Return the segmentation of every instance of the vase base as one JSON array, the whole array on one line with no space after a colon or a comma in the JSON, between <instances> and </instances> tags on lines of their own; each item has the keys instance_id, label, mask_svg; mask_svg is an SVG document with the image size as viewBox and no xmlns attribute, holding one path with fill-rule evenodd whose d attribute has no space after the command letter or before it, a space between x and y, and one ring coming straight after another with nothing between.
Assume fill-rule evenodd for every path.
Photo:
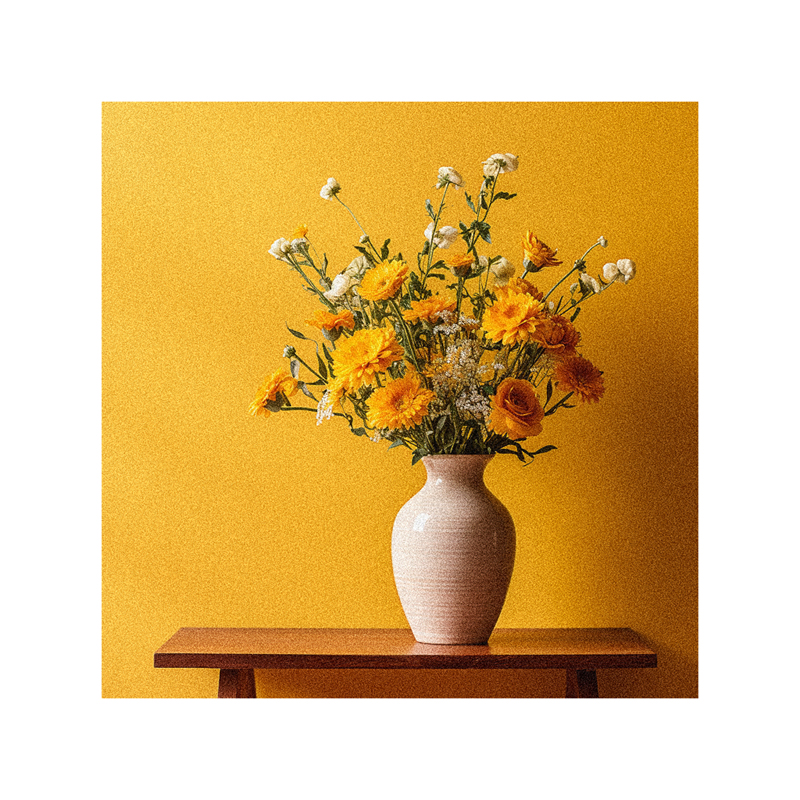
<instances>
[{"instance_id":1,"label":"vase base","mask_svg":"<svg viewBox=\"0 0 800 800\"><path fill-rule=\"evenodd\" d=\"M419 638L415 636L417 643L429 645L450 646L484 646L488 644L488 639L469 641L465 641L461 640L457 641L441 639L436 641L431 640L435 637L427 637Z\"/></svg>"}]
</instances>

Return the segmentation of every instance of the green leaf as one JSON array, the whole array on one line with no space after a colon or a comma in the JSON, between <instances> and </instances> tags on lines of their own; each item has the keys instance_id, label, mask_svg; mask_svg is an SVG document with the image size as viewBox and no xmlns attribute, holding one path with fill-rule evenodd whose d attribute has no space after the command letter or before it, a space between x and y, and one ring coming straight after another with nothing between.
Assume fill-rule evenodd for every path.
<instances>
[{"instance_id":1,"label":"green leaf","mask_svg":"<svg viewBox=\"0 0 800 800\"><path fill-rule=\"evenodd\" d=\"M387 451L399 446L401 446L405 443L400 439L398 439L391 443L387 449Z\"/></svg>"},{"instance_id":2,"label":"green leaf","mask_svg":"<svg viewBox=\"0 0 800 800\"><path fill-rule=\"evenodd\" d=\"M290 359L290 372L293 378L297 379L299 376L300 365L299 361L295 359Z\"/></svg>"},{"instance_id":3,"label":"green leaf","mask_svg":"<svg viewBox=\"0 0 800 800\"><path fill-rule=\"evenodd\" d=\"M477 211L472 200L470 196L465 191L465 198L468 205L472 212L477 214Z\"/></svg>"},{"instance_id":4,"label":"green leaf","mask_svg":"<svg viewBox=\"0 0 800 800\"><path fill-rule=\"evenodd\" d=\"M366 436L368 435L366 431L363 427L358 427L360 428L353 428L352 431L355 435L360 436Z\"/></svg>"},{"instance_id":5,"label":"green leaf","mask_svg":"<svg viewBox=\"0 0 800 800\"><path fill-rule=\"evenodd\" d=\"M325 357L329 364L332 364L333 362L332 356L328 350L324 342L323 341L322 346L323 352L325 356Z\"/></svg>"},{"instance_id":6,"label":"green leaf","mask_svg":"<svg viewBox=\"0 0 800 800\"><path fill-rule=\"evenodd\" d=\"M553 393L553 384L551 379L548 379L548 383L546 389L546 401L545 406L549 403Z\"/></svg>"},{"instance_id":7,"label":"green leaf","mask_svg":"<svg viewBox=\"0 0 800 800\"><path fill-rule=\"evenodd\" d=\"M535 456L557 449L557 447L552 445L548 445L536 451L531 455Z\"/></svg>"},{"instance_id":8,"label":"green leaf","mask_svg":"<svg viewBox=\"0 0 800 800\"><path fill-rule=\"evenodd\" d=\"M386 239L381 249L381 259L386 260L388 256L389 252L388 246L390 242L390 239Z\"/></svg>"},{"instance_id":9,"label":"green leaf","mask_svg":"<svg viewBox=\"0 0 800 800\"><path fill-rule=\"evenodd\" d=\"M516 193L511 194L504 192L497 192L494 196L493 200L502 199L509 200L517 196Z\"/></svg>"},{"instance_id":10,"label":"green leaf","mask_svg":"<svg viewBox=\"0 0 800 800\"><path fill-rule=\"evenodd\" d=\"M419 461L420 461L423 456L423 454L418 450L413 452L412 457L411 465L413 466Z\"/></svg>"},{"instance_id":11,"label":"green leaf","mask_svg":"<svg viewBox=\"0 0 800 800\"><path fill-rule=\"evenodd\" d=\"M294 336L300 339L307 340L309 340L309 337L307 337L301 333L290 328L286 325L288 331Z\"/></svg>"},{"instance_id":12,"label":"green leaf","mask_svg":"<svg viewBox=\"0 0 800 800\"><path fill-rule=\"evenodd\" d=\"M374 256L365 248L359 245L354 245L355 249L365 256L369 263L374 266L375 262Z\"/></svg>"},{"instance_id":13,"label":"green leaf","mask_svg":"<svg viewBox=\"0 0 800 800\"><path fill-rule=\"evenodd\" d=\"M323 378L327 379L328 373L326 365L321 356L317 352L318 366L318 370L320 374Z\"/></svg>"},{"instance_id":14,"label":"green leaf","mask_svg":"<svg viewBox=\"0 0 800 800\"><path fill-rule=\"evenodd\" d=\"M581 310L581 308L580 307L575 310L575 311L573 315L571 316L570 321L574 322Z\"/></svg>"},{"instance_id":15,"label":"green leaf","mask_svg":"<svg viewBox=\"0 0 800 800\"><path fill-rule=\"evenodd\" d=\"M426 210L429 216L435 221L436 215L432 207L431 201L428 199L426 199L425 204Z\"/></svg>"},{"instance_id":16,"label":"green leaf","mask_svg":"<svg viewBox=\"0 0 800 800\"><path fill-rule=\"evenodd\" d=\"M316 397L313 394L307 387L306 382L299 381L298 386L302 393L316 402L318 402Z\"/></svg>"}]
</instances>

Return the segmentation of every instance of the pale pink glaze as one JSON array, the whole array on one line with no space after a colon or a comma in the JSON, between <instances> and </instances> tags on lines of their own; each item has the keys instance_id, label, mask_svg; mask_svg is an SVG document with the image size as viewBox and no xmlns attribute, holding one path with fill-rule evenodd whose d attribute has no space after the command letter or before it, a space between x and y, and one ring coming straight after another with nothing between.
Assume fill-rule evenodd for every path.
<instances>
[{"instance_id":1,"label":"pale pink glaze","mask_svg":"<svg viewBox=\"0 0 800 800\"><path fill-rule=\"evenodd\" d=\"M417 642L433 644L481 644L487 641L502 610L513 569L516 543L514 523L508 511L483 483L483 472L493 455L443 455L422 458L428 474L423 488L401 508L394 523L392 539L392 554L395 582L404 612Z\"/></svg>"}]
</instances>

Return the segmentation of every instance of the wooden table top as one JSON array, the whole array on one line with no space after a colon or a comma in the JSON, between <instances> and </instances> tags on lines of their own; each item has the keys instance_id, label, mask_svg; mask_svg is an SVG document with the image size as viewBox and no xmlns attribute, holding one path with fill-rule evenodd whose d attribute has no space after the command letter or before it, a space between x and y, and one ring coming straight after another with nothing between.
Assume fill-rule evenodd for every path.
<instances>
[{"instance_id":1,"label":"wooden table top","mask_svg":"<svg viewBox=\"0 0 800 800\"><path fill-rule=\"evenodd\" d=\"M309 668L313 669L370 668L375 669L520 668L593 670L599 668L640 668L657 666L657 655L634 631L628 628L496 629L486 645L435 645L417 643L409 629L182 628L154 653L154 667L241 669Z\"/></svg>"}]
</instances>

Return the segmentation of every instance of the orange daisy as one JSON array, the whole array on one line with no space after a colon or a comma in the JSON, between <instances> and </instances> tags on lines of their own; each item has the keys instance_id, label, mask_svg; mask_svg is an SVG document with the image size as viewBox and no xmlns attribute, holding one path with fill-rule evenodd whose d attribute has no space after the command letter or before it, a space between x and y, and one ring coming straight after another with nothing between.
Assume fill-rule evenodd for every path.
<instances>
[{"instance_id":1,"label":"orange daisy","mask_svg":"<svg viewBox=\"0 0 800 800\"><path fill-rule=\"evenodd\" d=\"M341 331L342 329L353 330L355 326L355 321L353 315L350 311L346 310L334 314L321 309L315 311L313 318L306 320L306 324L328 332L335 331Z\"/></svg>"},{"instance_id":2,"label":"orange daisy","mask_svg":"<svg viewBox=\"0 0 800 800\"><path fill-rule=\"evenodd\" d=\"M261 415L267 418L273 412L267 407L267 403L281 403L279 396L286 398L293 396L298 391L298 381L285 371L280 369L265 378L262 382L254 399L249 406L248 413L255 416Z\"/></svg>"},{"instance_id":3,"label":"orange daisy","mask_svg":"<svg viewBox=\"0 0 800 800\"><path fill-rule=\"evenodd\" d=\"M501 341L505 345L512 345L530 340L535 332L537 324L541 321L542 305L533 295L527 294L507 293L503 292L495 303L487 309L484 315L482 327L487 337L493 341Z\"/></svg>"},{"instance_id":4,"label":"orange daisy","mask_svg":"<svg viewBox=\"0 0 800 800\"><path fill-rule=\"evenodd\" d=\"M597 402L603 395L605 390L602 374L589 360L578 355L574 355L557 362L554 376L560 387L565 390L574 392L582 402Z\"/></svg>"},{"instance_id":5,"label":"orange daisy","mask_svg":"<svg viewBox=\"0 0 800 800\"><path fill-rule=\"evenodd\" d=\"M453 254L445 258L445 263L457 277L465 278L468 275L474 262L474 256L469 253L464 254Z\"/></svg>"},{"instance_id":6,"label":"orange daisy","mask_svg":"<svg viewBox=\"0 0 800 800\"><path fill-rule=\"evenodd\" d=\"M374 428L396 430L402 430L419 426L426 414L429 406L436 394L423 386L419 374L410 370L404 377L391 381L385 386L376 390L368 400L367 423Z\"/></svg>"},{"instance_id":7,"label":"orange daisy","mask_svg":"<svg viewBox=\"0 0 800 800\"><path fill-rule=\"evenodd\" d=\"M437 295L432 296L432 297L411 303L411 309L401 313L403 317L407 322L423 321L434 322L436 315L444 311L454 311L456 306L455 301L450 301Z\"/></svg>"},{"instance_id":8,"label":"orange daisy","mask_svg":"<svg viewBox=\"0 0 800 800\"><path fill-rule=\"evenodd\" d=\"M576 355L576 346L579 342L581 334L574 328L571 322L564 317L559 315L542 318L532 336L532 340L542 345L551 356L562 357Z\"/></svg>"},{"instance_id":9,"label":"orange daisy","mask_svg":"<svg viewBox=\"0 0 800 800\"><path fill-rule=\"evenodd\" d=\"M352 337L341 342L333 354L333 372L343 388L349 391L354 391L363 385L374 385L378 374L387 370L390 365L403 359L405 352L397 340L393 329L388 328L362 329L354 333Z\"/></svg>"},{"instance_id":10,"label":"orange daisy","mask_svg":"<svg viewBox=\"0 0 800 800\"><path fill-rule=\"evenodd\" d=\"M563 262L556 259L557 250L553 250L536 237L532 232L527 231L522 242L526 270L533 272L537 272L545 267L561 265Z\"/></svg>"},{"instance_id":11,"label":"orange daisy","mask_svg":"<svg viewBox=\"0 0 800 800\"><path fill-rule=\"evenodd\" d=\"M495 292L499 297L501 293L529 294L541 302L544 298L544 294L527 280L519 278L510 278L507 284L503 286L495 286Z\"/></svg>"},{"instance_id":12,"label":"orange daisy","mask_svg":"<svg viewBox=\"0 0 800 800\"><path fill-rule=\"evenodd\" d=\"M361 297L370 301L387 300L394 297L400 289L409 271L407 263L398 259L388 261L382 261L374 267L366 271L358 290Z\"/></svg>"}]
</instances>

